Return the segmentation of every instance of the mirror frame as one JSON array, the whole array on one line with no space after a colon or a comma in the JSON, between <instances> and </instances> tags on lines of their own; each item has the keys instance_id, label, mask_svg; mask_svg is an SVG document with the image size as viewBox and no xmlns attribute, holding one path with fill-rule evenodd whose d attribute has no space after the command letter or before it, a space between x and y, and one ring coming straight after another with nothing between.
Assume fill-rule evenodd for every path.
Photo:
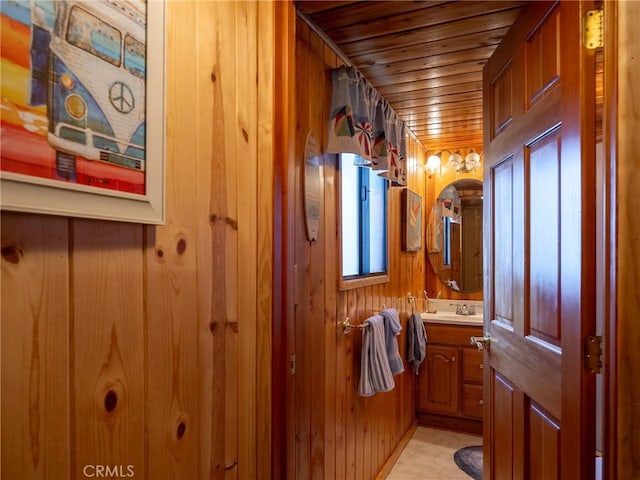
<instances>
[{"instance_id":1,"label":"mirror frame","mask_svg":"<svg viewBox=\"0 0 640 480\"><path fill-rule=\"evenodd\" d=\"M426 248L427 257L435 276L441 284L445 286L451 294L457 294L472 295L483 294L482 267L480 267L480 280L478 288L465 288L461 281L461 288L457 289L446 281L452 279L443 277L442 258L446 232L444 226L444 222L442 213L436 213L442 210L441 199L443 194L449 187L462 185L461 191L470 190L483 190L483 182L475 178L458 178L444 186L437 196L430 210L427 221ZM482 204L480 203L479 233L480 243L480 259L483 254L482 247ZM438 237L442 243L440 248L435 248L433 242L438 241ZM458 231L453 234L461 236L460 229L455 229ZM450 224L455 226L455 221ZM444 271L450 271L445 268Z\"/></svg>"}]
</instances>

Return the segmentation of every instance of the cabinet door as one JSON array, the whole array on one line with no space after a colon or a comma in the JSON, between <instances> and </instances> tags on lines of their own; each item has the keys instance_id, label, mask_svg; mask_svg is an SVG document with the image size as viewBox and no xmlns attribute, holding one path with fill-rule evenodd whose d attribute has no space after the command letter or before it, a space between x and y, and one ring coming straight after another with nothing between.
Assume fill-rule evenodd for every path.
<instances>
[{"instance_id":1,"label":"cabinet door","mask_svg":"<svg viewBox=\"0 0 640 480\"><path fill-rule=\"evenodd\" d=\"M459 371L458 348L438 345L427 345L425 363L419 379L419 388L418 409L436 413L458 414Z\"/></svg>"}]
</instances>

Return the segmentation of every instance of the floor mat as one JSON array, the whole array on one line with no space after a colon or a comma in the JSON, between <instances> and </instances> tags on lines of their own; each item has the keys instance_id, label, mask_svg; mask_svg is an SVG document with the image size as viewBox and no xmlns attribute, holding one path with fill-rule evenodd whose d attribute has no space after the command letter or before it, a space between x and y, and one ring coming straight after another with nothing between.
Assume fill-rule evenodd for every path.
<instances>
[{"instance_id":1,"label":"floor mat","mask_svg":"<svg viewBox=\"0 0 640 480\"><path fill-rule=\"evenodd\" d=\"M454 461L459 468L475 480L482 480L483 460L483 446L468 446L470 447L465 447L458 450L454 453Z\"/></svg>"}]
</instances>

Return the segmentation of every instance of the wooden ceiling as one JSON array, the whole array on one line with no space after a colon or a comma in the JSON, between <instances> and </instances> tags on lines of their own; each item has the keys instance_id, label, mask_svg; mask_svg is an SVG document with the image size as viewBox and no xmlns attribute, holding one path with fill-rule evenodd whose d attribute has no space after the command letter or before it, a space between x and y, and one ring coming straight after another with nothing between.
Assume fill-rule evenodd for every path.
<instances>
[{"instance_id":1,"label":"wooden ceiling","mask_svg":"<svg viewBox=\"0 0 640 480\"><path fill-rule=\"evenodd\" d=\"M296 1L297 9L325 34L380 93L405 122L424 147L429 151L482 146L482 67L511 26L526 1L490 1Z\"/></svg>"}]
</instances>

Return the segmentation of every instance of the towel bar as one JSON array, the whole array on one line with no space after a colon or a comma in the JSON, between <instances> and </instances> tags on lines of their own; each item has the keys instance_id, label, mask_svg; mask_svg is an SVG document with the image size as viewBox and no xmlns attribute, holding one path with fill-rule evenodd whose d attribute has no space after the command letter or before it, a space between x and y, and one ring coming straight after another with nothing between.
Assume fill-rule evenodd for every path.
<instances>
[{"instance_id":1,"label":"towel bar","mask_svg":"<svg viewBox=\"0 0 640 480\"><path fill-rule=\"evenodd\" d=\"M417 300L416 296L413 296L409 291L406 296L407 301L411 306L411 312L412 314L415 313L416 301Z\"/></svg>"},{"instance_id":2,"label":"towel bar","mask_svg":"<svg viewBox=\"0 0 640 480\"><path fill-rule=\"evenodd\" d=\"M337 322L338 326L342 326L344 329L343 333L345 335L349 334L352 328L364 329L369 325L365 324L351 324L350 321L349 317L347 316L344 321L340 322Z\"/></svg>"}]
</instances>

